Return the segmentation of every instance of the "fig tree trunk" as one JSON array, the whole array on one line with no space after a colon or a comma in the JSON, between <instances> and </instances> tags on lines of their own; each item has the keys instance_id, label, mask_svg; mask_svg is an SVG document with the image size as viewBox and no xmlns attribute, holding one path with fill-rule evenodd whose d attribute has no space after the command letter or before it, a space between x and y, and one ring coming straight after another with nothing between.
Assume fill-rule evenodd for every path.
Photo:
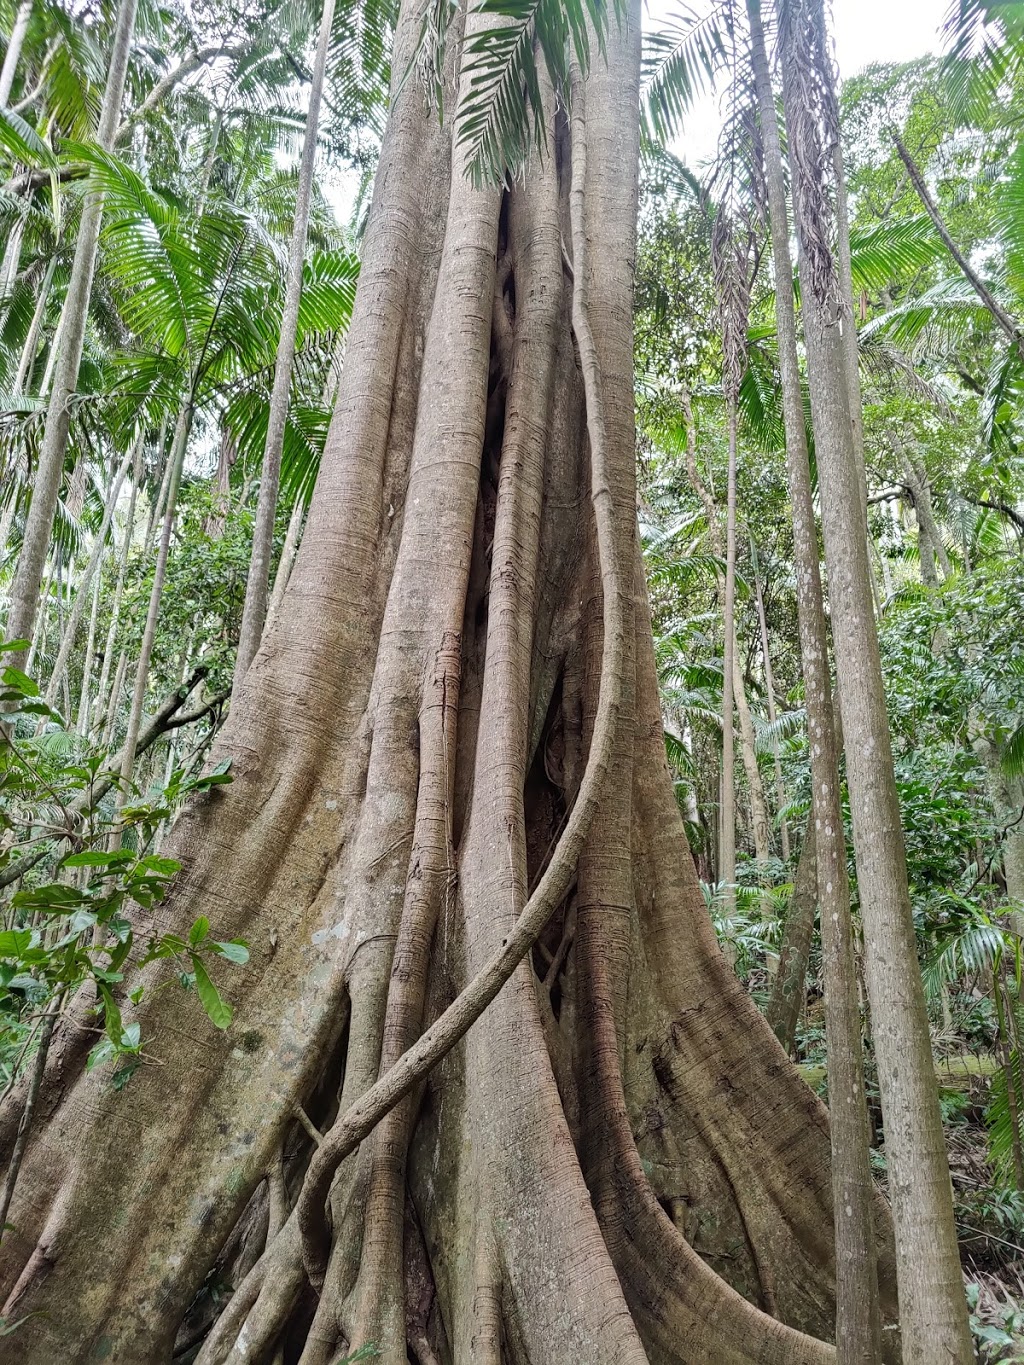
<instances>
[{"instance_id":1,"label":"fig tree trunk","mask_svg":"<svg viewBox=\"0 0 1024 1365\"><path fill-rule=\"evenodd\" d=\"M232 758L234 781L185 812L169 841L185 868L160 919L182 930L203 913L219 938L246 938L251 962L226 982L236 1017L225 1035L174 987L150 996L141 1021L150 1059L121 1090L81 1063L91 1036L65 1023L55 1039L0 1256L5 1318L24 1318L14 1350L22 1362L327 1362L371 1342L383 1363L823 1365L833 1360L834 1268L828 1119L721 957L705 910L667 770L635 520L631 312L638 153L639 4L633 4L565 114L549 99L547 149L508 190L473 188L460 147L412 79L397 92L384 142L338 403L306 529L286 593L246 676L214 758ZM322 1173L332 1127L500 948L570 825L597 726L610 775L568 889L534 949L465 1038L338 1168L327 1202L328 1254L309 1246L309 1227L325 1221L303 1180ZM392 69L402 77L420 34L419 6L403 4ZM887 1213L877 1216L885 1314L894 1309ZM0 1147L13 1145L19 1110L0 1113ZM612 729L603 720L607 687L619 699ZM603 621L621 637L604 649Z\"/></svg>"}]
</instances>

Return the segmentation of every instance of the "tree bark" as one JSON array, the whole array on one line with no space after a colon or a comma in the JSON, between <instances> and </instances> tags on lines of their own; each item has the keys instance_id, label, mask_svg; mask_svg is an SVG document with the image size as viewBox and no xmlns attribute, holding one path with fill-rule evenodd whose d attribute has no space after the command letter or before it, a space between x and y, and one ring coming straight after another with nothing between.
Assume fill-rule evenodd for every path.
<instances>
[{"instance_id":1,"label":"tree bark","mask_svg":"<svg viewBox=\"0 0 1024 1365\"><path fill-rule=\"evenodd\" d=\"M398 18L394 83L340 390L306 529L282 605L244 679L213 757L231 759L234 780L185 810L167 841L184 868L160 916L175 933L206 913L219 937L247 940L251 963L223 984L237 1011L226 1037L172 989L146 994L139 1019L154 1060L116 1093L102 1073L48 1070L0 1258L5 1316L25 1316L17 1347L27 1365L104 1353L112 1365L170 1360L181 1324L209 1311L201 1365L285 1357L320 1365L369 1341L393 1365L424 1339L438 1361L512 1365L560 1360L599 1365L829 1365L835 1311L828 1119L721 957L696 878L668 772L635 521L631 304L639 139L640 5L632 5L573 98L570 121L548 93L548 153L502 191L468 183L452 126L453 91L442 124L411 81L398 88L422 30L421 7L406 2ZM457 1046L437 1060L466 987L521 948L561 887L543 936ZM254 1218L286 1142L289 1213L248 1271L237 1252L241 1225ZM586 775L608 750L604 800ZM600 719L619 690L619 725Z\"/></svg>"},{"instance_id":2,"label":"tree bark","mask_svg":"<svg viewBox=\"0 0 1024 1365\"><path fill-rule=\"evenodd\" d=\"M792 1055L800 1013L806 1001L806 980L818 904L815 821L812 810L797 865L790 904L785 924L771 996L765 1016L787 1054Z\"/></svg>"},{"instance_id":3,"label":"tree bark","mask_svg":"<svg viewBox=\"0 0 1024 1365\"><path fill-rule=\"evenodd\" d=\"M735 906L736 848L735 746L734 719L737 674L735 620L736 508L737 418L735 401L730 401L728 415L728 464L726 509L725 568L723 598L722 794L719 881L726 886L726 904L730 909Z\"/></svg>"},{"instance_id":4,"label":"tree bark","mask_svg":"<svg viewBox=\"0 0 1024 1365\"><path fill-rule=\"evenodd\" d=\"M32 632L64 467L71 415L71 404L77 384L103 210L103 194L90 192L83 205L74 260L61 320L59 350L26 524L23 545L12 587L7 630L9 639L29 638ZM135 18L136 0L120 0L97 136L97 143L106 150L112 149L124 88ZM10 662L21 667L25 657L10 655Z\"/></svg>"},{"instance_id":5,"label":"tree bark","mask_svg":"<svg viewBox=\"0 0 1024 1365\"><path fill-rule=\"evenodd\" d=\"M122 747L120 800L122 804L130 797L138 735L141 721L169 553L171 536L176 512L178 490L193 417L192 404L188 401L179 414L168 459L169 471L165 508L152 586L136 673L126 736Z\"/></svg>"},{"instance_id":6,"label":"tree bark","mask_svg":"<svg viewBox=\"0 0 1024 1365\"><path fill-rule=\"evenodd\" d=\"M312 74L289 255L285 295L270 404L251 555L235 669L235 689L239 686L258 648L266 620L270 566L280 478L280 470L296 344L306 242L317 145L320 110L336 0L323 0L321 25Z\"/></svg>"},{"instance_id":7,"label":"tree bark","mask_svg":"<svg viewBox=\"0 0 1024 1365\"><path fill-rule=\"evenodd\" d=\"M17 395L26 393L30 384L54 271L56 267L56 257L52 257L48 263L40 288L29 330L24 344L14 385L14 391Z\"/></svg>"},{"instance_id":8,"label":"tree bark","mask_svg":"<svg viewBox=\"0 0 1024 1365\"><path fill-rule=\"evenodd\" d=\"M9 104L15 75L32 10L32 0L23 0L17 10L0 71L0 108L6 108Z\"/></svg>"},{"instance_id":9,"label":"tree bark","mask_svg":"<svg viewBox=\"0 0 1024 1365\"><path fill-rule=\"evenodd\" d=\"M133 452L129 452L123 459L113 475L105 501L102 520L86 568L74 591L74 599L71 612L62 637L45 696L47 703L52 706L62 682L89 594L93 579L97 572L106 546L107 535L123 482L133 461Z\"/></svg>"},{"instance_id":10,"label":"tree bark","mask_svg":"<svg viewBox=\"0 0 1024 1365\"><path fill-rule=\"evenodd\" d=\"M878 1283L885 1273L874 1261L873 1204L863 1056L839 769L839 747L829 671L828 647L799 365L788 213L780 137L759 0L748 0L753 68L766 165L766 178L776 280L776 310L787 451L787 471L792 511L799 628L811 758L813 838L805 841L804 856L814 866L822 935L827 1055L832 1118L833 1182L838 1275L836 1339L840 1361L868 1365L881 1355L880 1319L877 1310ZM803 1003L807 955L795 951L791 970L778 973L776 1017L788 1037L796 1030L795 1008ZM797 949L802 951L805 920L796 920ZM859 501L852 512L855 525L864 523Z\"/></svg>"},{"instance_id":11,"label":"tree bark","mask_svg":"<svg viewBox=\"0 0 1024 1365\"><path fill-rule=\"evenodd\" d=\"M832 215L824 177L838 125L824 17L819 0L788 0L780 5L781 66L800 258L801 302L817 454L837 672L840 679L848 778L865 945L865 969L871 1009L896 1231L898 1283L906 1365L929 1365L940 1358L967 1364L973 1356L959 1261L951 1191L909 895L862 513L863 500L852 426L848 368L840 326L844 321L843 289L829 239Z\"/></svg>"},{"instance_id":12,"label":"tree bark","mask_svg":"<svg viewBox=\"0 0 1024 1365\"><path fill-rule=\"evenodd\" d=\"M119 559L117 576L111 607L111 615L103 655L100 677L96 692L98 712L107 704L111 664L118 632L126 572L135 526L135 513L142 472L142 443L136 446L132 475L131 491L125 522L124 540ZM112 684L110 696L117 690Z\"/></svg>"},{"instance_id":13,"label":"tree bark","mask_svg":"<svg viewBox=\"0 0 1024 1365\"><path fill-rule=\"evenodd\" d=\"M767 709L769 722L774 728L777 718L774 678L770 652L769 636L760 575L757 569L755 552L755 580L756 602L761 638L765 680ZM776 797L779 813L781 858L788 864L790 853L788 823L781 813L785 809L786 798L781 765L778 737L772 739Z\"/></svg>"}]
</instances>

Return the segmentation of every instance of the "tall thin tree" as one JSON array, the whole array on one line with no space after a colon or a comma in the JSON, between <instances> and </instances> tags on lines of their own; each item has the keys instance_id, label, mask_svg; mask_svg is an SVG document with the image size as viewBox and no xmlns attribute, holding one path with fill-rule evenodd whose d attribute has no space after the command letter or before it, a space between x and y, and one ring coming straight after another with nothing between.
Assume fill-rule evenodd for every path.
<instances>
[{"instance_id":1,"label":"tall thin tree","mask_svg":"<svg viewBox=\"0 0 1024 1365\"><path fill-rule=\"evenodd\" d=\"M267 615L268 589L283 448L296 343L320 111L336 0L325 0L311 82L288 263L284 304L270 405L252 547L236 663L234 687L239 688L259 645Z\"/></svg>"},{"instance_id":2,"label":"tall thin tree","mask_svg":"<svg viewBox=\"0 0 1024 1365\"><path fill-rule=\"evenodd\" d=\"M71 402L77 386L103 212L103 193L89 190L84 201L72 269L60 323L59 349L21 552L12 587L7 636L12 639L31 638L64 467L71 417ZM106 150L111 150L118 126L135 21L136 0L121 0L114 32L96 141ZM21 655L11 661L22 663Z\"/></svg>"},{"instance_id":3,"label":"tall thin tree","mask_svg":"<svg viewBox=\"0 0 1024 1365\"><path fill-rule=\"evenodd\" d=\"M865 502L851 418L852 403L843 331L854 323L845 306L834 242L835 216L828 183L833 147L838 138L838 113L824 14L820 0L778 0L783 95L800 261L801 303L817 458L834 643L841 698L859 891L864 927L866 980L870 999L896 1235L898 1285L906 1365L931 1365L940 1360L967 1365L973 1357L957 1244L950 1182L935 1080L927 1015L919 969L873 602L863 510Z\"/></svg>"},{"instance_id":4,"label":"tall thin tree","mask_svg":"<svg viewBox=\"0 0 1024 1365\"><path fill-rule=\"evenodd\" d=\"M872 1212L873 1197L860 1022L836 736L828 658L827 639L799 361L784 168L760 0L747 0L752 66L760 121L776 283L776 310L797 589L798 620L812 769L813 848L805 848L805 856L815 862L823 946L828 1071L832 1121L833 1183L837 1248L837 1352L841 1365L870 1365L879 1359L881 1347Z\"/></svg>"}]
</instances>

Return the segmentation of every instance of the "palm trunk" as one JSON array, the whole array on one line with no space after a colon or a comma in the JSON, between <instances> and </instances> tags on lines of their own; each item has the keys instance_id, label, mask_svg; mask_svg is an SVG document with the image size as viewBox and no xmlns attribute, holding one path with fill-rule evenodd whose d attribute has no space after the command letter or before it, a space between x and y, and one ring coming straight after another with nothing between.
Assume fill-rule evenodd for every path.
<instances>
[{"instance_id":1,"label":"palm trunk","mask_svg":"<svg viewBox=\"0 0 1024 1365\"><path fill-rule=\"evenodd\" d=\"M64 466L71 415L71 403L77 384L102 217L103 195L94 192L87 195L82 211L74 260L60 325L61 339L28 516L22 550L12 589L8 633L11 638L25 638L32 633ZM112 47L97 137L100 146L110 151L117 128L134 26L136 0L121 0ZM10 661L19 666L23 656Z\"/></svg>"},{"instance_id":2,"label":"palm trunk","mask_svg":"<svg viewBox=\"0 0 1024 1365\"><path fill-rule=\"evenodd\" d=\"M31 16L32 0L22 0L17 11L0 72L0 108L5 108L9 105L11 92L26 33Z\"/></svg>"},{"instance_id":3,"label":"palm trunk","mask_svg":"<svg viewBox=\"0 0 1024 1365\"><path fill-rule=\"evenodd\" d=\"M98 571L106 546L107 535L123 482L134 459L134 453L130 452L123 459L112 478L105 501L103 517L85 570L74 594L74 599L68 622L65 628L46 693L47 704L53 705L58 690L64 680L67 665L88 597L93 578Z\"/></svg>"},{"instance_id":4,"label":"palm trunk","mask_svg":"<svg viewBox=\"0 0 1024 1365\"><path fill-rule=\"evenodd\" d=\"M736 852L735 746L734 717L736 686L735 588L737 421L735 402L729 404L728 420L729 440L726 528L726 565L724 589L723 630L722 778L721 835L719 878L726 886L726 905L731 910L735 905Z\"/></svg>"},{"instance_id":5,"label":"palm trunk","mask_svg":"<svg viewBox=\"0 0 1024 1365\"><path fill-rule=\"evenodd\" d=\"M123 648L120 653L107 705L106 716L101 739L101 746L105 749L109 749L114 735L118 708L122 695L127 667L127 650Z\"/></svg>"},{"instance_id":6,"label":"palm trunk","mask_svg":"<svg viewBox=\"0 0 1024 1365\"><path fill-rule=\"evenodd\" d=\"M881 1338L877 1302L888 1268L874 1264L873 1200L862 1044L839 771L839 748L829 671L828 648L800 374L784 168L759 0L748 0L753 68L763 141L776 283L776 310L787 451L787 471L792 509L799 627L811 757L814 839L805 841L804 857L814 859L822 936L838 1270L836 1341L842 1365L869 1365L881 1357ZM791 991L786 1032L795 1027L791 1007L803 1000L801 975L799 994L792 1000L792 979L779 986ZM853 522L862 525L859 500L853 507Z\"/></svg>"},{"instance_id":7,"label":"palm trunk","mask_svg":"<svg viewBox=\"0 0 1024 1365\"><path fill-rule=\"evenodd\" d=\"M86 650L82 668L82 679L76 725L76 731L83 738L88 735L89 716L92 693L91 686L99 611L102 593L102 576L97 576L93 587L92 604Z\"/></svg>"},{"instance_id":8,"label":"palm trunk","mask_svg":"<svg viewBox=\"0 0 1024 1365\"><path fill-rule=\"evenodd\" d=\"M49 261L41 284L32 319L22 352L14 385L14 393L19 394L26 393L30 385L44 317L56 264L56 256Z\"/></svg>"},{"instance_id":9,"label":"palm trunk","mask_svg":"<svg viewBox=\"0 0 1024 1365\"><path fill-rule=\"evenodd\" d=\"M193 409L190 402L180 411L168 459L169 473L166 504L146 620L136 672L126 736L122 749L121 774L121 804L130 798L137 745L166 571L181 475L192 422Z\"/></svg>"},{"instance_id":10,"label":"palm trunk","mask_svg":"<svg viewBox=\"0 0 1024 1365\"><path fill-rule=\"evenodd\" d=\"M282 454L297 333L303 269L318 132L319 115L336 0L323 0L322 18L311 83L288 266L286 288L265 445L251 557L236 662L234 687L236 695L260 643L266 619L268 588Z\"/></svg>"},{"instance_id":11,"label":"palm trunk","mask_svg":"<svg viewBox=\"0 0 1024 1365\"><path fill-rule=\"evenodd\" d=\"M948 579L952 573L952 567L942 537L941 531L936 521L931 500L931 492L926 472L923 465L913 459L909 452L902 450L904 476L912 496L919 529L919 541L925 541L929 560L929 577L933 586L938 582L936 564L941 570L943 579ZM925 578L925 569L922 556L922 578Z\"/></svg>"},{"instance_id":12,"label":"palm trunk","mask_svg":"<svg viewBox=\"0 0 1024 1365\"><path fill-rule=\"evenodd\" d=\"M751 813L751 826L757 862L763 863L771 857L770 826L762 779L757 759L755 731L746 693L742 671L739 662L734 633L733 664L734 694L740 733L740 751L749 790Z\"/></svg>"},{"instance_id":13,"label":"palm trunk","mask_svg":"<svg viewBox=\"0 0 1024 1365\"><path fill-rule=\"evenodd\" d=\"M800 258L801 300L819 475L835 651L841 688L848 777L865 945L865 966L872 1016L896 1229L897 1271L906 1365L933 1365L939 1358L967 1365L973 1356L957 1246L951 1191L909 895L862 512L865 495L860 481L851 414L854 405L841 327L850 328L837 263L828 244L832 213L823 179L830 158L820 139L823 125L830 140L838 137L833 79L820 0L788 0L780 6L781 66ZM834 1103L834 1116L847 1106Z\"/></svg>"},{"instance_id":14,"label":"palm trunk","mask_svg":"<svg viewBox=\"0 0 1024 1365\"><path fill-rule=\"evenodd\" d=\"M928 188L923 175L899 136L894 133L894 145L910 177L911 183L940 238L960 270L971 285L978 297L997 325L1024 360L1024 337L1017 322L998 301L964 254L955 243Z\"/></svg>"},{"instance_id":15,"label":"palm trunk","mask_svg":"<svg viewBox=\"0 0 1024 1365\"><path fill-rule=\"evenodd\" d=\"M136 446L132 477L132 485L125 523L124 540L119 559L118 571L111 608L111 616L106 639L97 694L98 707L104 707L110 675L110 671L119 624L127 566L134 532L136 507L141 478L142 458L142 442Z\"/></svg>"},{"instance_id":16,"label":"palm trunk","mask_svg":"<svg viewBox=\"0 0 1024 1365\"><path fill-rule=\"evenodd\" d=\"M755 558L755 580L756 602L761 638L769 724L774 728L777 718L774 677L771 661L768 630L760 576L757 571ZM790 853L788 823L782 815L786 802L778 739L774 734L772 743L776 798L779 813L781 856L783 861L789 863Z\"/></svg>"},{"instance_id":17,"label":"palm trunk","mask_svg":"<svg viewBox=\"0 0 1024 1365\"><path fill-rule=\"evenodd\" d=\"M25 227L24 211L14 226L8 237L0 265L0 308L6 303L13 291L17 278Z\"/></svg>"},{"instance_id":18,"label":"palm trunk","mask_svg":"<svg viewBox=\"0 0 1024 1365\"><path fill-rule=\"evenodd\" d=\"M766 1018L788 1055L793 1052L800 1013L806 1000L806 981L818 902L815 824L813 810L809 818L797 867L771 996L766 1012Z\"/></svg>"},{"instance_id":19,"label":"palm trunk","mask_svg":"<svg viewBox=\"0 0 1024 1365\"><path fill-rule=\"evenodd\" d=\"M298 550L305 510L301 499L296 499L289 520L281 556L276 573L267 616L268 622L273 619L280 607Z\"/></svg>"}]
</instances>

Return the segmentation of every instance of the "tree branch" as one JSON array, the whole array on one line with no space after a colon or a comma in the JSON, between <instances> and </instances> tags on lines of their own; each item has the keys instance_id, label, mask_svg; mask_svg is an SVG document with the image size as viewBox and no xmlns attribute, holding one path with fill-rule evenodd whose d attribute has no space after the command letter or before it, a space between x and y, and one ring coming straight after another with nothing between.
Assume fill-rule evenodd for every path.
<instances>
[{"instance_id":1,"label":"tree branch","mask_svg":"<svg viewBox=\"0 0 1024 1365\"><path fill-rule=\"evenodd\" d=\"M1024 517L1007 503L992 500L968 498L964 500L973 505L995 511L1007 517L1020 533L1024 534Z\"/></svg>"},{"instance_id":2,"label":"tree branch","mask_svg":"<svg viewBox=\"0 0 1024 1365\"><path fill-rule=\"evenodd\" d=\"M895 147L907 171L916 192L943 243L987 310L1024 360L1024 335L1016 322L998 301L953 240L934 200L929 191L923 176L900 137L894 131L893 138Z\"/></svg>"},{"instance_id":3,"label":"tree branch","mask_svg":"<svg viewBox=\"0 0 1024 1365\"><path fill-rule=\"evenodd\" d=\"M247 49L243 46L229 48L220 43L198 49L184 58L180 64L157 82L144 100L124 121L117 130L114 140L115 146L124 139L134 125L144 118L161 103L175 86L193 74L209 62L219 57L235 58L244 54Z\"/></svg>"}]
</instances>

